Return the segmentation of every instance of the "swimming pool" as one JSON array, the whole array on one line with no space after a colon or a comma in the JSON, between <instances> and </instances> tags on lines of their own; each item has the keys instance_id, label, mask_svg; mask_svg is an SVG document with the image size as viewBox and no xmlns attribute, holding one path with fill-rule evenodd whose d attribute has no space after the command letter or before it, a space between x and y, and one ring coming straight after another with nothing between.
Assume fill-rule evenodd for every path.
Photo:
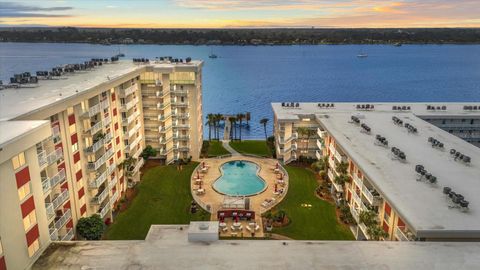
<instances>
[{"instance_id":1,"label":"swimming pool","mask_svg":"<svg viewBox=\"0 0 480 270\"><path fill-rule=\"evenodd\" d=\"M264 180L258 176L259 166L253 162L238 160L224 163L220 168L222 174L213 184L213 188L218 192L226 195L235 196L249 196L258 194L265 190L266 184Z\"/></svg>"}]
</instances>

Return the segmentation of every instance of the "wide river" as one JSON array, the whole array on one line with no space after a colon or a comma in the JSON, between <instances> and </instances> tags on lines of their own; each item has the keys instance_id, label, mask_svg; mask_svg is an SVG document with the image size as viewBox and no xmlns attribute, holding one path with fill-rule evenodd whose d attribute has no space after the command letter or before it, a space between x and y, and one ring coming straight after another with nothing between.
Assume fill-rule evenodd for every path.
<instances>
[{"instance_id":1,"label":"wide river","mask_svg":"<svg viewBox=\"0 0 480 270\"><path fill-rule=\"evenodd\" d=\"M143 57L151 58L169 55L181 58L190 57L204 60L203 79L203 102L204 114L213 113L228 113L251 112L252 116L251 129L243 133L245 138L262 138L264 128L258 123L259 119L266 117L272 120L271 102L294 101L330 101L334 102L347 101L379 102L384 101L454 101L463 102L480 101L480 45L406 45L399 47L379 45L263 46L189 46L133 45L109 46L82 44L0 43L0 78L6 83L14 73L49 69L56 65L80 62L96 57L108 57L121 51L126 54L126 58ZM368 54L368 58L356 58L360 51ZM212 51L220 57L216 59L207 58ZM271 122L268 130L271 135Z\"/></svg>"}]
</instances>

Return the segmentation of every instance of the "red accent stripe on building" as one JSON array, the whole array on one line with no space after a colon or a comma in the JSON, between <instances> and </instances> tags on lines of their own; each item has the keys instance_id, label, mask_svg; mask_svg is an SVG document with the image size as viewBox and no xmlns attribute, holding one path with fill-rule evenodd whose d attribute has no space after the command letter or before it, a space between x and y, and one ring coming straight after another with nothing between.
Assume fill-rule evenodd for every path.
<instances>
[{"instance_id":1,"label":"red accent stripe on building","mask_svg":"<svg viewBox=\"0 0 480 270\"><path fill-rule=\"evenodd\" d=\"M63 150L63 147L62 142L58 142L60 143L55 144L55 149L62 148Z\"/></svg>"},{"instance_id":2,"label":"red accent stripe on building","mask_svg":"<svg viewBox=\"0 0 480 270\"><path fill-rule=\"evenodd\" d=\"M70 126L71 125L75 124L75 116L76 115L72 114L68 116L68 120Z\"/></svg>"},{"instance_id":3,"label":"red accent stripe on building","mask_svg":"<svg viewBox=\"0 0 480 270\"><path fill-rule=\"evenodd\" d=\"M30 178L29 169L27 165L26 167L16 173L15 174L15 175L17 186L18 189L30 181Z\"/></svg>"},{"instance_id":4,"label":"red accent stripe on building","mask_svg":"<svg viewBox=\"0 0 480 270\"><path fill-rule=\"evenodd\" d=\"M119 145L120 143L120 139L118 135L116 138L116 145Z\"/></svg>"},{"instance_id":5,"label":"red accent stripe on building","mask_svg":"<svg viewBox=\"0 0 480 270\"><path fill-rule=\"evenodd\" d=\"M114 125L115 132L117 129L118 131L119 126L117 121Z\"/></svg>"},{"instance_id":6,"label":"red accent stripe on building","mask_svg":"<svg viewBox=\"0 0 480 270\"><path fill-rule=\"evenodd\" d=\"M62 163L58 165L58 169L61 170L62 168L65 169L66 167L65 163L63 160Z\"/></svg>"},{"instance_id":7,"label":"red accent stripe on building","mask_svg":"<svg viewBox=\"0 0 480 270\"><path fill-rule=\"evenodd\" d=\"M66 225L67 228L73 228L73 221L71 218L70 220Z\"/></svg>"},{"instance_id":8,"label":"red accent stripe on building","mask_svg":"<svg viewBox=\"0 0 480 270\"><path fill-rule=\"evenodd\" d=\"M68 209L71 209L71 204L69 200L64 204L63 208L64 210L64 211Z\"/></svg>"},{"instance_id":9,"label":"red accent stripe on building","mask_svg":"<svg viewBox=\"0 0 480 270\"><path fill-rule=\"evenodd\" d=\"M112 93L111 96L111 100L114 101L116 100L116 96L115 93Z\"/></svg>"},{"instance_id":10,"label":"red accent stripe on building","mask_svg":"<svg viewBox=\"0 0 480 270\"><path fill-rule=\"evenodd\" d=\"M383 229L387 234L389 231L389 226L388 225L384 220L383 225Z\"/></svg>"},{"instance_id":11,"label":"red accent stripe on building","mask_svg":"<svg viewBox=\"0 0 480 270\"><path fill-rule=\"evenodd\" d=\"M121 156L121 150L117 151L117 158L120 158Z\"/></svg>"},{"instance_id":12,"label":"red accent stripe on building","mask_svg":"<svg viewBox=\"0 0 480 270\"><path fill-rule=\"evenodd\" d=\"M78 142L78 137L76 132L75 134L71 135L71 143L72 145Z\"/></svg>"},{"instance_id":13,"label":"red accent stripe on building","mask_svg":"<svg viewBox=\"0 0 480 270\"><path fill-rule=\"evenodd\" d=\"M387 202L385 202L385 212L389 215L391 215L391 208Z\"/></svg>"},{"instance_id":14,"label":"red accent stripe on building","mask_svg":"<svg viewBox=\"0 0 480 270\"><path fill-rule=\"evenodd\" d=\"M24 218L32 212L35 208L34 198L32 195L31 197L21 204L22 219L23 218Z\"/></svg>"},{"instance_id":15,"label":"red accent stripe on building","mask_svg":"<svg viewBox=\"0 0 480 270\"><path fill-rule=\"evenodd\" d=\"M398 218L397 226L400 227L404 227L405 225L405 224L402 219Z\"/></svg>"},{"instance_id":16,"label":"red accent stripe on building","mask_svg":"<svg viewBox=\"0 0 480 270\"><path fill-rule=\"evenodd\" d=\"M80 208L80 212L82 216L86 211L86 204L85 204Z\"/></svg>"},{"instance_id":17,"label":"red accent stripe on building","mask_svg":"<svg viewBox=\"0 0 480 270\"><path fill-rule=\"evenodd\" d=\"M38 224L36 224L30 231L26 233L27 246L29 247L33 242L39 238L39 233Z\"/></svg>"},{"instance_id":18,"label":"red accent stripe on building","mask_svg":"<svg viewBox=\"0 0 480 270\"><path fill-rule=\"evenodd\" d=\"M78 192L78 198L80 199L84 196L85 192L85 191L83 186Z\"/></svg>"},{"instance_id":19,"label":"red accent stripe on building","mask_svg":"<svg viewBox=\"0 0 480 270\"><path fill-rule=\"evenodd\" d=\"M116 116L117 114L117 108L114 108L113 111L113 116Z\"/></svg>"},{"instance_id":20,"label":"red accent stripe on building","mask_svg":"<svg viewBox=\"0 0 480 270\"><path fill-rule=\"evenodd\" d=\"M80 152L75 153L73 156L75 165L80 159Z\"/></svg>"},{"instance_id":21,"label":"red accent stripe on building","mask_svg":"<svg viewBox=\"0 0 480 270\"><path fill-rule=\"evenodd\" d=\"M0 270L7 270L6 265L5 258L6 257L2 256L0 258Z\"/></svg>"},{"instance_id":22,"label":"red accent stripe on building","mask_svg":"<svg viewBox=\"0 0 480 270\"><path fill-rule=\"evenodd\" d=\"M120 184L123 184L124 180L124 176L122 175L120 178Z\"/></svg>"},{"instance_id":23,"label":"red accent stripe on building","mask_svg":"<svg viewBox=\"0 0 480 270\"><path fill-rule=\"evenodd\" d=\"M82 175L82 170L80 169L76 174L76 180L78 181L82 178L83 174Z\"/></svg>"}]
</instances>

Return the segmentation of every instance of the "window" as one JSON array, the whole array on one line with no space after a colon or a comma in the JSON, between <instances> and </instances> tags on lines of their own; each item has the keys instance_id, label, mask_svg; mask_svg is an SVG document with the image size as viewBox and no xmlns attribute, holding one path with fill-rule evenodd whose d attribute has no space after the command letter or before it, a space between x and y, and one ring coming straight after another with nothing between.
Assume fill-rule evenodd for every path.
<instances>
[{"instance_id":1,"label":"window","mask_svg":"<svg viewBox=\"0 0 480 270\"><path fill-rule=\"evenodd\" d=\"M24 228L26 232L35 224L36 224L36 216L35 211L32 211L25 217L23 219Z\"/></svg>"},{"instance_id":2,"label":"window","mask_svg":"<svg viewBox=\"0 0 480 270\"><path fill-rule=\"evenodd\" d=\"M76 143L72 145L72 152L76 152L78 149L78 143Z\"/></svg>"},{"instance_id":3,"label":"window","mask_svg":"<svg viewBox=\"0 0 480 270\"><path fill-rule=\"evenodd\" d=\"M69 130L70 134L74 134L76 131L76 125L74 124L69 126Z\"/></svg>"},{"instance_id":4,"label":"window","mask_svg":"<svg viewBox=\"0 0 480 270\"><path fill-rule=\"evenodd\" d=\"M18 191L19 200L22 201L31 193L30 181L28 181L28 182L19 188Z\"/></svg>"},{"instance_id":5,"label":"window","mask_svg":"<svg viewBox=\"0 0 480 270\"><path fill-rule=\"evenodd\" d=\"M24 152L22 152L15 156L12 159L12 161L14 170L16 170L21 167L25 164L25 159Z\"/></svg>"},{"instance_id":6,"label":"window","mask_svg":"<svg viewBox=\"0 0 480 270\"><path fill-rule=\"evenodd\" d=\"M384 214L384 220L388 223L390 218L389 214L385 211Z\"/></svg>"},{"instance_id":7,"label":"window","mask_svg":"<svg viewBox=\"0 0 480 270\"><path fill-rule=\"evenodd\" d=\"M39 241L38 239L34 241L28 248L29 257L31 257L38 251L40 246L39 245Z\"/></svg>"}]
</instances>

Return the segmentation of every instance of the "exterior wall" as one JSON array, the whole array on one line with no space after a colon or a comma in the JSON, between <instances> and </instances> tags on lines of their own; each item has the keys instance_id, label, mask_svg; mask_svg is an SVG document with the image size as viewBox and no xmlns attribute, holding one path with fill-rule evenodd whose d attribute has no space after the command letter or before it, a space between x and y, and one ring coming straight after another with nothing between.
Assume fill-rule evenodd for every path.
<instances>
[{"instance_id":1,"label":"exterior wall","mask_svg":"<svg viewBox=\"0 0 480 270\"><path fill-rule=\"evenodd\" d=\"M478 147L480 147L480 118L473 116L434 116L428 115L430 116L418 116L428 122L448 132L469 142Z\"/></svg>"}]
</instances>

